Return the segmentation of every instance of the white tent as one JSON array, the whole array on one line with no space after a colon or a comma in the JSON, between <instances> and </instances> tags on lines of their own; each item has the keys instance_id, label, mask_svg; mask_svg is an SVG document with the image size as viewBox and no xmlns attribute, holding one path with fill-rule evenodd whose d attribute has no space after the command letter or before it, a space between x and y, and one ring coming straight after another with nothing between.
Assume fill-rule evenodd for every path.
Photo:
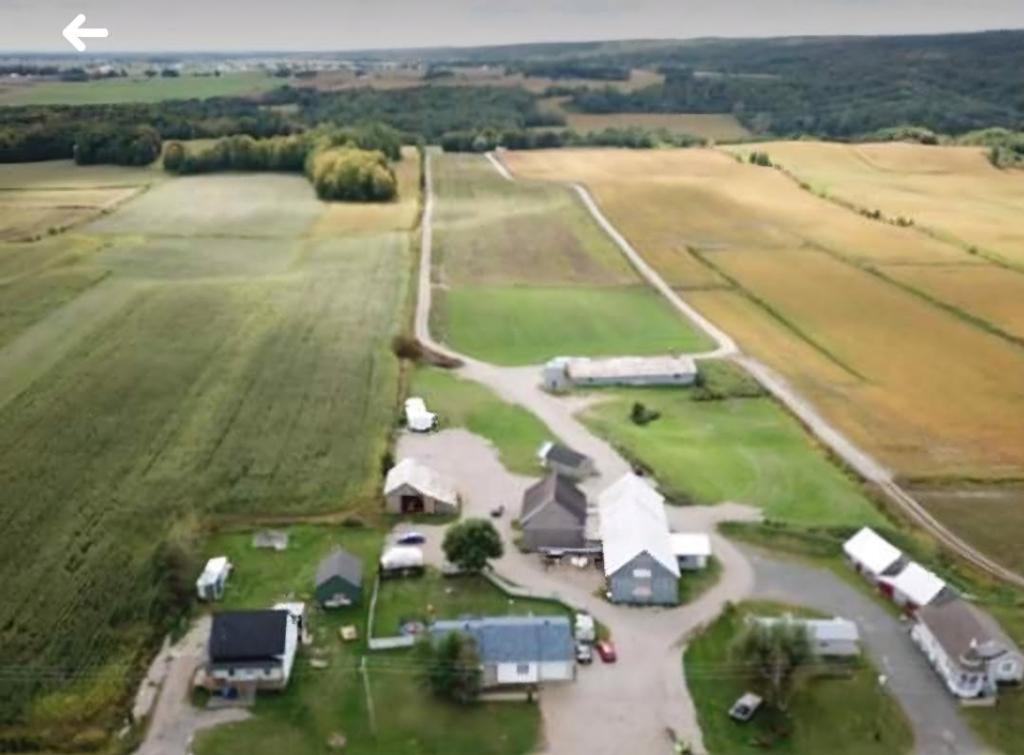
<instances>
[{"instance_id":1,"label":"white tent","mask_svg":"<svg viewBox=\"0 0 1024 755\"><path fill-rule=\"evenodd\" d=\"M894 566L902 557L902 552L868 527L864 527L843 544L843 549L848 558L854 563L858 570L875 580L887 570Z\"/></svg>"},{"instance_id":2,"label":"white tent","mask_svg":"<svg viewBox=\"0 0 1024 755\"><path fill-rule=\"evenodd\" d=\"M915 607L921 607L930 604L946 586L944 580L915 562L911 562L894 577L882 576L879 583L887 586L891 589L893 599L900 605Z\"/></svg>"}]
</instances>

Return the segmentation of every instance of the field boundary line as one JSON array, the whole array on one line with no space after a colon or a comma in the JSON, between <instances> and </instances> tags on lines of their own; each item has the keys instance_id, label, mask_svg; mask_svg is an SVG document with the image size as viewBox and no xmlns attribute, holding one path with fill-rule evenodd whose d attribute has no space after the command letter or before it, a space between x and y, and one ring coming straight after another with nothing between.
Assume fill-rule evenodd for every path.
<instances>
[{"instance_id":1,"label":"field boundary line","mask_svg":"<svg viewBox=\"0 0 1024 755\"><path fill-rule=\"evenodd\" d=\"M798 418L812 434L867 482L875 484L909 517L954 553L993 576L1024 588L1024 576L992 560L950 530L932 515L909 493L896 482L891 472L869 454L857 446L794 390L785 378L760 361L741 352L730 337L680 298L653 268L649 266L602 212L589 192L581 183L571 183L593 217L631 261L636 261L638 271L681 312L694 314L693 321L720 344L718 356L732 360L743 367Z\"/></svg>"}]
</instances>

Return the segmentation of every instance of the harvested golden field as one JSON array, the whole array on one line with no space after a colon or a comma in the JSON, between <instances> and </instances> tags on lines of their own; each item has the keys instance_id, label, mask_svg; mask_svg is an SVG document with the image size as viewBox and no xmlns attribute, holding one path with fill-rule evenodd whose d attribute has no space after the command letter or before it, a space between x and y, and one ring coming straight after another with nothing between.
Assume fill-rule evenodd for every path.
<instances>
[{"instance_id":1,"label":"harvested golden field","mask_svg":"<svg viewBox=\"0 0 1024 755\"><path fill-rule=\"evenodd\" d=\"M819 191L870 210L878 209L887 217L904 217L914 220L915 224L956 241L963 247L971 246L1024 267L1024 171L996 169L988 160L984 149L976 147L953 147L895 143L850 145L815 142L774 142L756 146L779 164ZM735 146L732 151L745 154L750 149Z\"/></svg>"},{"instance_id":2,"label":"harvested golden field","mask_svg":"<svg viewBox=\"0 0 1024 755\"><path fill-rule=\"evenodd\" d=\"M614 113L606 114L565 112L568 127L581 132L597 131L608 128L618 128L637 127L649 129L664 129L671 132L688 134L720 142L738 141L749 137L750 133L732 114L662 113Z\"/></svg>"},{"instance_id":3,"label":"harvested golden field","mask_svg":"<svg viewBox=\"0 0 1024 755\"><path fill-rule=\"evenodd\" d=\"M1024 375L1024 350L862 268L863 264L960 262L963 252L913 231L870 220L812 195L778 171L739 163L721 152L706 150L631 152L621 150L576 150L552 152L511 153L507 160L513 172L532 178L580 181L588 185L615 225L678 287L678 271L662 264L665 250L687 244L725 277L748 304L739 306L716 291L689 296L710 315L724 317L723 325L745 346L803 389L818 407L854 439L902 475L1009 477L1024 472L1024 394L1014 376ZM766 321L773 323L770 346L764 342Z\"/></svg>"}]
</instances>

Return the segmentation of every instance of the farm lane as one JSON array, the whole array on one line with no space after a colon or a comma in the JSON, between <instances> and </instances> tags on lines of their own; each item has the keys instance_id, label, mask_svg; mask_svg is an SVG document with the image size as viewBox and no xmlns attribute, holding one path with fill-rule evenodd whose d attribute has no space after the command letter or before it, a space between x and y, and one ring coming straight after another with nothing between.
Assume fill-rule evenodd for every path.
<instances>
[{"instance_id":1,"label":"farm lane","mask_svg":"<svg viewBox=\"0 0 1024 755\"><path fill-rule=\"evenodd\" d=\"M641 609L611 604L599 596L602 574L592 567L583 570L568 566L546 567L534 554L524 554L514 547L511 522L532 479L509 473L501 463L495 448L482 438L460 428L427 435L403 434L398 441L397 458L414 457L458 481L463 500L462 516L490 518L491 508L504 504L506 514L495 521L506 545L505 554L491 565L498 576L541 597L556 598L573 607L588 611L611 630L620 658L619 663L581 668L575 684L548 688L540 695L547 751L567 755L600 755L631 751L648 753L671 752L671 743L666 734L666 726L698 752L704 752L701 735L680 660L686 638L719 615L726 602L743 600L753 588L754 573L744 554L714 530L721 521L758 521L761 512L751 507L735 504L667 508L673 529L710 532L723 572L719 582L696 600L681 607ZM400 524L395 531L415 529L428 537L423 550L428 561L439 568L444 562L441 544L445 525ZM582 730L579 721L589 721Z\"/></svg>"},{"instance_id":2,"label":"farm lane","mask_svg":"<svg viewBox=\"0 0 1024 755\"><path fill-rule=\"evenodd\" d=\"M922 755L976 755L985 751L964 720L954 699L946 693L930 665L911 640L906 626L870 598L830 572L797 562L773 558L759 549L742 547L755 569L754 597L802 605L855 621L860 631L862 643L881 674L887 676L885 687L900 703L914 731L915 753Z\"/></svg>"},{"instance_id":3,"label":"farm lane","mask_svg":"<svg viewBox=\"0 0 1024 755\"><path fill-rule=\"evenodd\" d=\"M578 183L572 185L591 215L615 242L641 275L675 307L720 345L714 352L694 356L698 358L727 358L742 366L782 403L825 445L865 480L877 486L911 518L951 550L978 567L998 578L1019 586L1024 586L1024 576L999 564L968 543L936 519L906 490L896 481L891 471L854 443L829 421L808 401L797 393L783 377L759 360L741 352L731 338L681 299L647 263L603 213L587 189ZM489 161L509 180L515 180L501 160L492 153L488 153Z\"/></svg>"}]
</instances>

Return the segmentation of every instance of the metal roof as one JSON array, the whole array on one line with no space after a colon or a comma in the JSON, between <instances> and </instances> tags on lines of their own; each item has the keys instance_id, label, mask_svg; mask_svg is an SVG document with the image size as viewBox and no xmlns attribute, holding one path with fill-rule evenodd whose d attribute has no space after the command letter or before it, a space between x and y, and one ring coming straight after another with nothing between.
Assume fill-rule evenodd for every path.
<instances>
[{"instance_id":1,"label":"metal roof","mask_svg":"<svg viewBox=\"0 0 1024 755\"><path fill-rule=\"evenodd\" d=\"M893 577L885 576L881 578L884 583L888 584L911 600L917 606L926 606L940 594L946 585L944 580L915 562L910 562L905 568Z\"/></svg>"},{"instance_id":2,"label":"metal roof","mask_svg":"<svg viewBox=\"0 0 1024 755\"><path fill-rule=\"evenodd\" d=\"M429 631L436 637L455 632L467 634L475 640L481 660L487 663L512 663L570 661L574 658L574 645L569 619L563 616L510 616L434 622Z\"/></svg>"},{"instance_id":3,"label":"metal roof","mask_svg":"<svg viewBox=\"0 0 1024 755\"><path fill-rule=\"evenodd\" d=\"M696 556L711 556L711 544L709 535L701 533L671 533L670 538L673 553L677 558L681 557Z\"/></svg>"},{"instance_id":4,"label":"metal roof","mask_svg":"<svg viewBox=\"0 0 1024 755\"><path fill-rule=\"evenodd\" d=\"M523 497L523 503L520 518L520 524L525 527L534 516L549 505L559 506L567 511L582 525L586 521L587 503L585 495L567 478L556 473L552 473L526 490Z\"/></svg>"},{"instance_id":5,"label":"metal roof","mask_svg":"<svg viewBox=\"0 0 1024 755\"><path fill-rule=\"evenodd\" d=\"M627 356L608 358L573 358L568 361L567 370L569 377L575 380L648 378L668 376L697 374L696 362L689 356L655 356L647 357Z\"/></svg>"},{"instance_id":6,"label":"metal roof","mask_svg":"<svg viewBox=\"0 0 1024 755\"><path fill-rule=\"evenodd\" d=\"M454 484L446 477L438 473L411 457L402 460L387 473L383 494L387 495L404 485L408 485L422 494L439 501L452 505L457 504L458 497Z\"/></svg>"},{"instance_id":7,"label":"metal roof","mask_svg":"<svg viewBox=\"0 0 1024 755\"><path fill-rule=\"evenodd\" d=\"M673 553L667 519L664 509L664 498L644 479L629 472L603 492L598 499L605 576L611 576L641 553L646 552L675 576L679 576L678 561Z\"/></svg>"},{"instance_id":8,"label":"metal roof","mask_svg":"<svg viewBox=\"0 0 1024 755\"><path fill-rule=\"evenodd\" d=\"M285 653L287 626L290 613L286 610L251 610L214 613L208 645L210 660L215 663L272 659Z\"/></svg>"},{"instance_id":9,"label":"metal roof","mask_svg":"<svg viewBox=\"0 0 1024 755\"><path fill-rule=\"evenodd\" d=\"M362 560L342 549L338 548L320 562L317 571L315 585L319 586L335 577L339 577L350 584L361 587L362 583Z\"/></svg>"},{"instance_id":10,"label":"metal roof","mask_svg":"<svg viewBox=\"0 0 1024 755\"><path fill-rule=\"evenodd\" d=\"M966 670L976 670L981 663L1009 652L1020 654L1020 650L991 617L959 598L920 608L916 615L917 620L926 626L943 648L949 658Z\"/></svg>"},{"instance_id":11,"label":"metal roof","mask_svg":"<svg viewBox=\"0 0 1024 755\"><path fill-rule=\"evenodd\" d=\"M902 552L868 527L864 527L843 544L843 549L848 557L861 564L875 575L880 574L895 564L902 556Z\"/></svg>"}]
</instances>

